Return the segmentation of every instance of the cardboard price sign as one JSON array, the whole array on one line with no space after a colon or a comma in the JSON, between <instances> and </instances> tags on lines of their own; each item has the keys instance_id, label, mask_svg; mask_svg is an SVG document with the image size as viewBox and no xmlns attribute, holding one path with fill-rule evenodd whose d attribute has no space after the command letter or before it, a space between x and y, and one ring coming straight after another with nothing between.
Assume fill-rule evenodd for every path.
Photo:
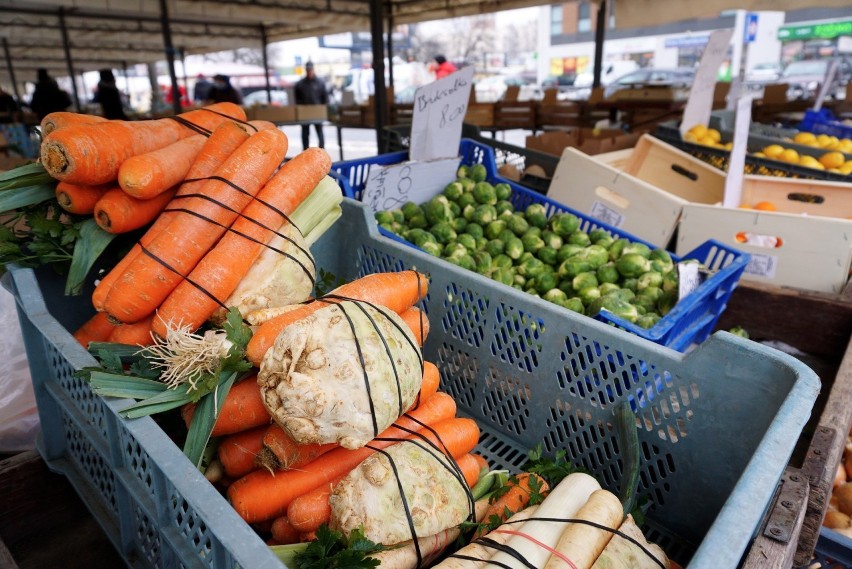
<instances>
[{"instance_id":1,"label":"cardboard price sign","mask_svg":"<svg viewBox=\"0 0 852 569\"><path fill-rule=\"evenodd\" d=\"M367 182L361 200L375 212L399 208L408 201L420 204L440 193L448 184L455 180L460 161L458 157L446 159L422 162L409 162L388 166L371 166Z\"/></svg>"},{"instance_id":2,"label":"cardboard price sign","mask_svg":"<svg viewBox=\"0 0 852 569\"><path fill-rule=\"evenodd\" d=\"M723 203L723 207L736 208L740 205L744 175L745 161L751 118L753 95L744 95L737 101L734 136L725 183Z\"/></svg>"},{"instance_id":3,"label":"cardboard price sign","mask_svg":"<svg viewBox=\"0 0 852 569\"><path fill-rule=\"evenodd\" d=\"M473 82L474 66L468 66L444 78L419 88L415 91L411 135L410 158L417 161L453 157L458 153L461 137L461 132Z\"/></svg>"},{"instance_id":4,"label":"cardboard price sign","mask_svg":"<svg viewBox=\"0 0 852 569\"><path fill-rule=\"evenodd\" d=\"M680 128L682 137L692 126L699 124L708 125L712 109L715 86L719 68L726 56L734 29L716 30L710 36L701 58L684 112Z\"/></svg>"}]
</instances>

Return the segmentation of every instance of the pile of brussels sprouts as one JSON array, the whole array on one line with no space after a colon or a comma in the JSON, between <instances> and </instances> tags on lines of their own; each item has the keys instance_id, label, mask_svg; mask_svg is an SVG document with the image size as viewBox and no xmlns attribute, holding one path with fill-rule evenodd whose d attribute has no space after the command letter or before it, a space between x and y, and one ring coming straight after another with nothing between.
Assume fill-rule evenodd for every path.
<instances>
[{"instance_id":1,"label":"pile of brussels sprouts","mask_svg":"<svg viewBox=\"0 0 852 569\"><path fill-rule=\"evenodd\" d=\"M548 219L545 205L534 203L517 212L510 200L512 189L507 183L488 184L484 166L459 167L457 180L449 184L440 195L421 205L409 201L396 210L376 212L375 217L380 226L437 257L571 310L591 316L604 309L643 328L651 328L674 307L678 299L678 275L676 266L668 252L621 238L616 239L605 230L595 229L587 233L580 228L580 218L570 213L557 213Z\"/></svg>"}]
</instances>

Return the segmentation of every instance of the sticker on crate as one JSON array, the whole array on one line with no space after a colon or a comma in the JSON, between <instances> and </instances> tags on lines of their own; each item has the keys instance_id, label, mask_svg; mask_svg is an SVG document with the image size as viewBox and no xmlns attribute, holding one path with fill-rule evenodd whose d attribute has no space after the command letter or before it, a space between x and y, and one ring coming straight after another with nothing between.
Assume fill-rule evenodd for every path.
<instances>
[{"instance_id":1,"label":"sticker on crate","mask_svg":"<svg viewBox=\"0 0 852 569\"><path fill-rule=\"evenodd\" d=\"M446 185L455 180L460 161L458 157L453 158L421 162L409 162L388 166L371 165L362 200L375 212L399 208L407 202L421 203L427 201L442 191Z\"/></svg>"},{"instance_id":2,"label":"sticker on crate","mask_svg":"<svg viewBox=\"0 0 852 569\"><path fill-rule=\"evenodd\" d=\"M617 228L622 226L625 220L625 216L614 209L599 201L594 201L590 210L590 216L609 225Z\"/></svg>"},{"instance_id":3,"label":"sticker on crate","mask_svg":"<svg viewBox=\"0 0 852 569\"><path fill-rule=\"evenodd\" d=\"M769 255L752 252L749 262L744 271L747 274L759 276L771 279L775 278L778 261L778 257L774 255Z\"/></svg>"}]
</instances>

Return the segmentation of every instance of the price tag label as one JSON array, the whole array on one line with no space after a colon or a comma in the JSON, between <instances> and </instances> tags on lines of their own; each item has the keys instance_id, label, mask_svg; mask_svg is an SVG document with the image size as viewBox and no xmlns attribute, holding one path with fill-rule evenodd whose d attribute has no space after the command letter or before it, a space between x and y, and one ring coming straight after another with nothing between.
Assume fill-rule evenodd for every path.
<instances>
[{"instance_id":1,"label":"price tag label","mask_svg":"<svg viewBox=\"0 0 852 569\"><path fill-rule=\"evenodd\" d=\"M683 299L697 289L706 280L709 275L707 271L701 269L700 265L695 262L683 262L677 264L678 274L678 300Z\"/></svg>"},{"instance_id":2,"label":"price tag label","mask_svg":"<svg viewBox=\"0 0 852 569\"><path fill-rule=\"evenodd\" d=\"M441 192L449 183L455 180L460 161L458 157L425 162L408 162L384 167L375 165L370 168L367 183L362 196L362 202L368 205L374 212L399 208L408 201L419 203L425 202Z\"/></svg>"},{"instance_id":3,"label":"price tag label","mask_svg":"<svg viewBox=\"0 0 852 569\"><path fill-rule=\"evenodd\" d=\"M701 58L683 115L680 130L682 136L693 126L697 124L708 125L712 109L715 86L719 69L726 56L734 29L715 30L710 36Z\"/></svg>"},{"instance_id":4,"label":"price tag label","mask_svg":"<svg viewBox=\"0 0 852 569\"><path fill-rule=\"evenodd\" d=\"M599 201L594 201L590 211L590 216L600 221L616 228L621 227L625 220L625 216L614 209Z\"/></svg>"},{"instance_id":5,"label":"price tag label","mask_svg":"<svg viewBox=\"0 0 852 569\"><path fill-rule=\"evenodd\" d=\"M743 272L749 274L771 279L775 278L777 267L778 257L774 255L768 255L757 253L750 253L750 258L749 262Z\"/></svg>"},{"instance_id":6,"label":"price tag label","mask_svg":"<svg viewBox=\"0 0 852 569\"><path fill-rule=\"evenodd\" d=\"M737 102L734 135L732 148L730 156L724 191L723 207L736 208L741 204L742 185L744 177L745 160L750 126L753 94L744 94Z\"/></svg>"},{"instance_id":7,"label":"price tag label","mask_svg":"<svg viewBox=\"0 0 852 569\"><path fill-rule=\"evenodd\" d=\"M419 88L415 91L411 134L410 155L411 160L429 160L456 156L460 143L462 126L466 112L473 80L474 66L468 66L444 78Z\"/></svg>"}]
</instances>

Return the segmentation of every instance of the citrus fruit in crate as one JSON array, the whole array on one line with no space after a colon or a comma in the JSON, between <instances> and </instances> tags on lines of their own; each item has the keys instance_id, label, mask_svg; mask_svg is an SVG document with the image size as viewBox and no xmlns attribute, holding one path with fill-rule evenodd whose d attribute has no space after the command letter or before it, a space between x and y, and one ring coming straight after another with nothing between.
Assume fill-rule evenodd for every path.
<instances>
[{"instance_id":1,"label":"citrus fruit in crate","mask_svg":"<svg viewBox=\"0 0 852 569\"><path fill-rule=\"evenodd\" d=\"M781 145L773 144L766 147L761 152L768 158L776 159L783 153L785 149Z\"/></svg>"},{"instance_id":2,"label":"citrus fruit in crate","mask_svg":"<svg viewBox=\"0 0 852 569\"><path fill-rule=\"evenodd\" d=\"M819 157L819 162L826 168L840 168L846 162L845 157L841 152L835 151L831 151L833 152L828 152Z\"/></svg>"},{"instance_id":3,"label":"citrus fruit in crate","mask_svg":"<svg viewBox=\"0 0 852 569\"><path fill-rule=\"evenodd\" d=\"M813 133L807 132L798 132L793 139L795 143L804 145L813 146L817 146L817 142L816 137Z\"/></svg>"}]
</instances>

